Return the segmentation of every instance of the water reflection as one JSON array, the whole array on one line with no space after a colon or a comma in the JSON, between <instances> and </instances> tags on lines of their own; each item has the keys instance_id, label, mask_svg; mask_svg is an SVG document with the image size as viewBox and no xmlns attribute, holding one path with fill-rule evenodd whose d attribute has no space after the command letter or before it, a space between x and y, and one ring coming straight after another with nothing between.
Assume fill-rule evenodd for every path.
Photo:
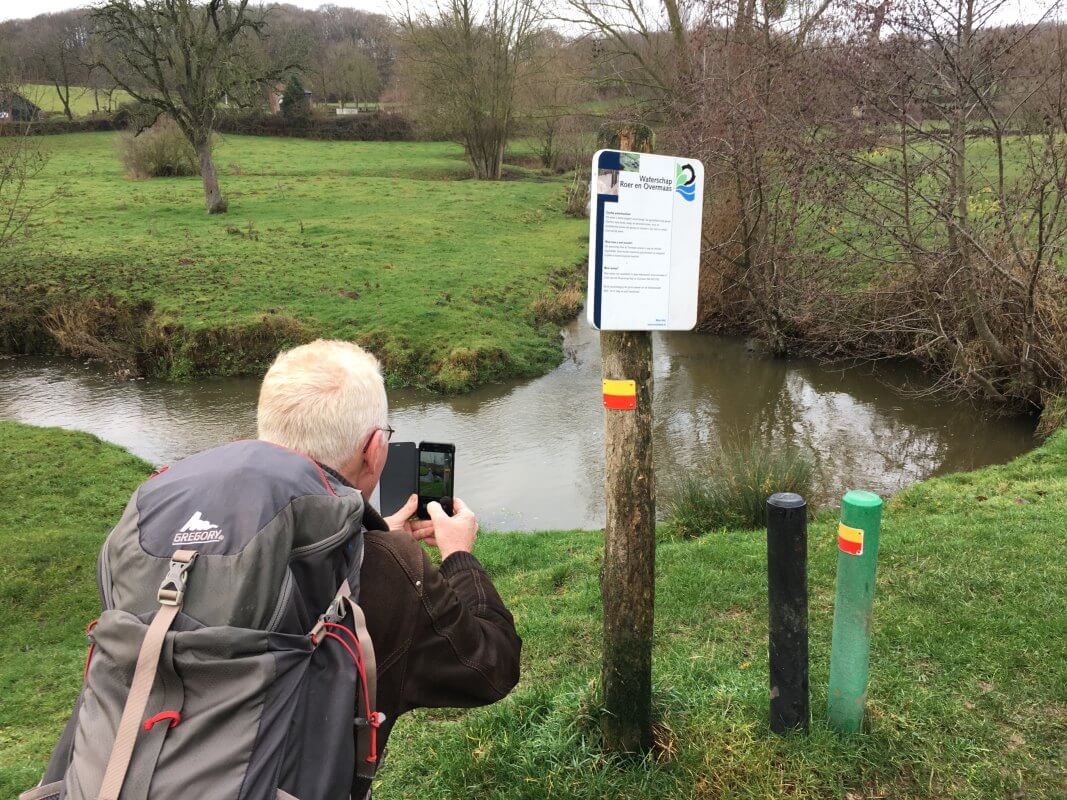
<instances>
[{"instance_id":1,"label":"water reflection","mask_svg":"<svg viewBox=\"0 0 1067 800\"><path fill-rule=\"evenodd\" d=\"M925 384L916 370L890 366L872 370L831 370L808 361L779 361L748 352L741 341L689 334L661 334L655 340L655 442L657 471L661 482L703 465L721 439L792 442L811 451L816 461L821 495L834 498L847 488L862 487L886 494L928 475L1006 461L1032 446L1033 421L1027 418L988 419L968 405L904 396L893 387ZM457 492L479 511L487 529L593 528L602 524L602 424L598 339L581 321L564 331L565 362L542 379L488 387L458 398L442 398L408 390L391 393L391 423L399 430L396 439L450 441L457 445ZM119 383L92 367L65 360L23 359L0 362L0 417L87 430L121 445L158 464L225 442L254 435L256 379L217 379L182 385L150 381Z\"/></svg>"}]
</instances>

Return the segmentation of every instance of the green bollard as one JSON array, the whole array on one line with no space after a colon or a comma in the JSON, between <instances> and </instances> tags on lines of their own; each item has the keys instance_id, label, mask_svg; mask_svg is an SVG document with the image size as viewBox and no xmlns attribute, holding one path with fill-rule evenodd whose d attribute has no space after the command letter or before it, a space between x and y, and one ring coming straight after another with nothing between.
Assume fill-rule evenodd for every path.
<instances>
[{"instance_id":1,"label":"green bollard","mask_svg":"<svg viewBox=\"0 0 1067 800\"><path fill-rule=\"evenodd\" d=\"M882 503L879 495L866 491L848 491L843 499L838 537L837 587L832 635L828 710L830 727L842 733L858 732L862 729L869 673L870 639Z\"/></svg>"}]
</instances>

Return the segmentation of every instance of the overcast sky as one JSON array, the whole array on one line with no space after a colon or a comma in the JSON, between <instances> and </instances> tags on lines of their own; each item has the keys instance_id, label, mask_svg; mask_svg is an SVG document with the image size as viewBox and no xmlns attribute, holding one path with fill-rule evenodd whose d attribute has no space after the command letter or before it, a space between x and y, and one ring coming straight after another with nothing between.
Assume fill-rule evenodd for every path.
<instances>
[{"instance_id":1,"label":"overcast sky","mask_svg":"<svg viewBox=\"0 0 1067 800\"><path fill-rule=\"evenodd\" d=\"M0 0L0 20L28 17L43 13L59 11L86 5L87 1L67 0ZM1045 9L1049 7L1051 0L1009 0L998 15L998 21L1007 22L1018 20L1031 21L1037 19ZM333 0L333 4L381 13L388 13L395 5L388 0ZM322 0L286 0L291 4L305 8L315 8L324 4Z\"/></svg>"}]
</instances>

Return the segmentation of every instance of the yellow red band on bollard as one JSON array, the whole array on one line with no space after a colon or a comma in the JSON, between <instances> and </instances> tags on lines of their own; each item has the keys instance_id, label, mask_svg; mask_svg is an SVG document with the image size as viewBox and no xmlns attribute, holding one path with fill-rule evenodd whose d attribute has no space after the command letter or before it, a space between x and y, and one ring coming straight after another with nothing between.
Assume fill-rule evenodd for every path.
<instances>
[{"instance_id":1,"label":"yellow red band on bollard","mask_svg":"<svg viewBox=\"0 0 1067 800\"><path fill-rule=\"evenodd\" d=\"M840 550L851 555L862 555L863 551L864 530L848 526L840 522L838 532L838 545Z\"/></svg>"}]
</instances>

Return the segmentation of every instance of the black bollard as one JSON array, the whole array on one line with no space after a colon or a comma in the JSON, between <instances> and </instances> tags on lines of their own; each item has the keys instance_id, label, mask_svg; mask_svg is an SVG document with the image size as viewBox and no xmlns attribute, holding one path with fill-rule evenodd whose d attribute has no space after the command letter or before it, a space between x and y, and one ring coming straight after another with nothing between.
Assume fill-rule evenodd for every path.
<instances>
[{"instance_id":1,"label":"black bollard","mask_svg":"<svg viewBox=\"0 0 1067 800\"><path fill-rule=\"evenodd\" d=\"M797 729L808 730L810 718L809 700L807 550L806 528L807 516L806 501L795 493L776 493L767 500L767 544L769 623L770 726L775 733L782 733Z\"/></svg>"}]
</instances>

